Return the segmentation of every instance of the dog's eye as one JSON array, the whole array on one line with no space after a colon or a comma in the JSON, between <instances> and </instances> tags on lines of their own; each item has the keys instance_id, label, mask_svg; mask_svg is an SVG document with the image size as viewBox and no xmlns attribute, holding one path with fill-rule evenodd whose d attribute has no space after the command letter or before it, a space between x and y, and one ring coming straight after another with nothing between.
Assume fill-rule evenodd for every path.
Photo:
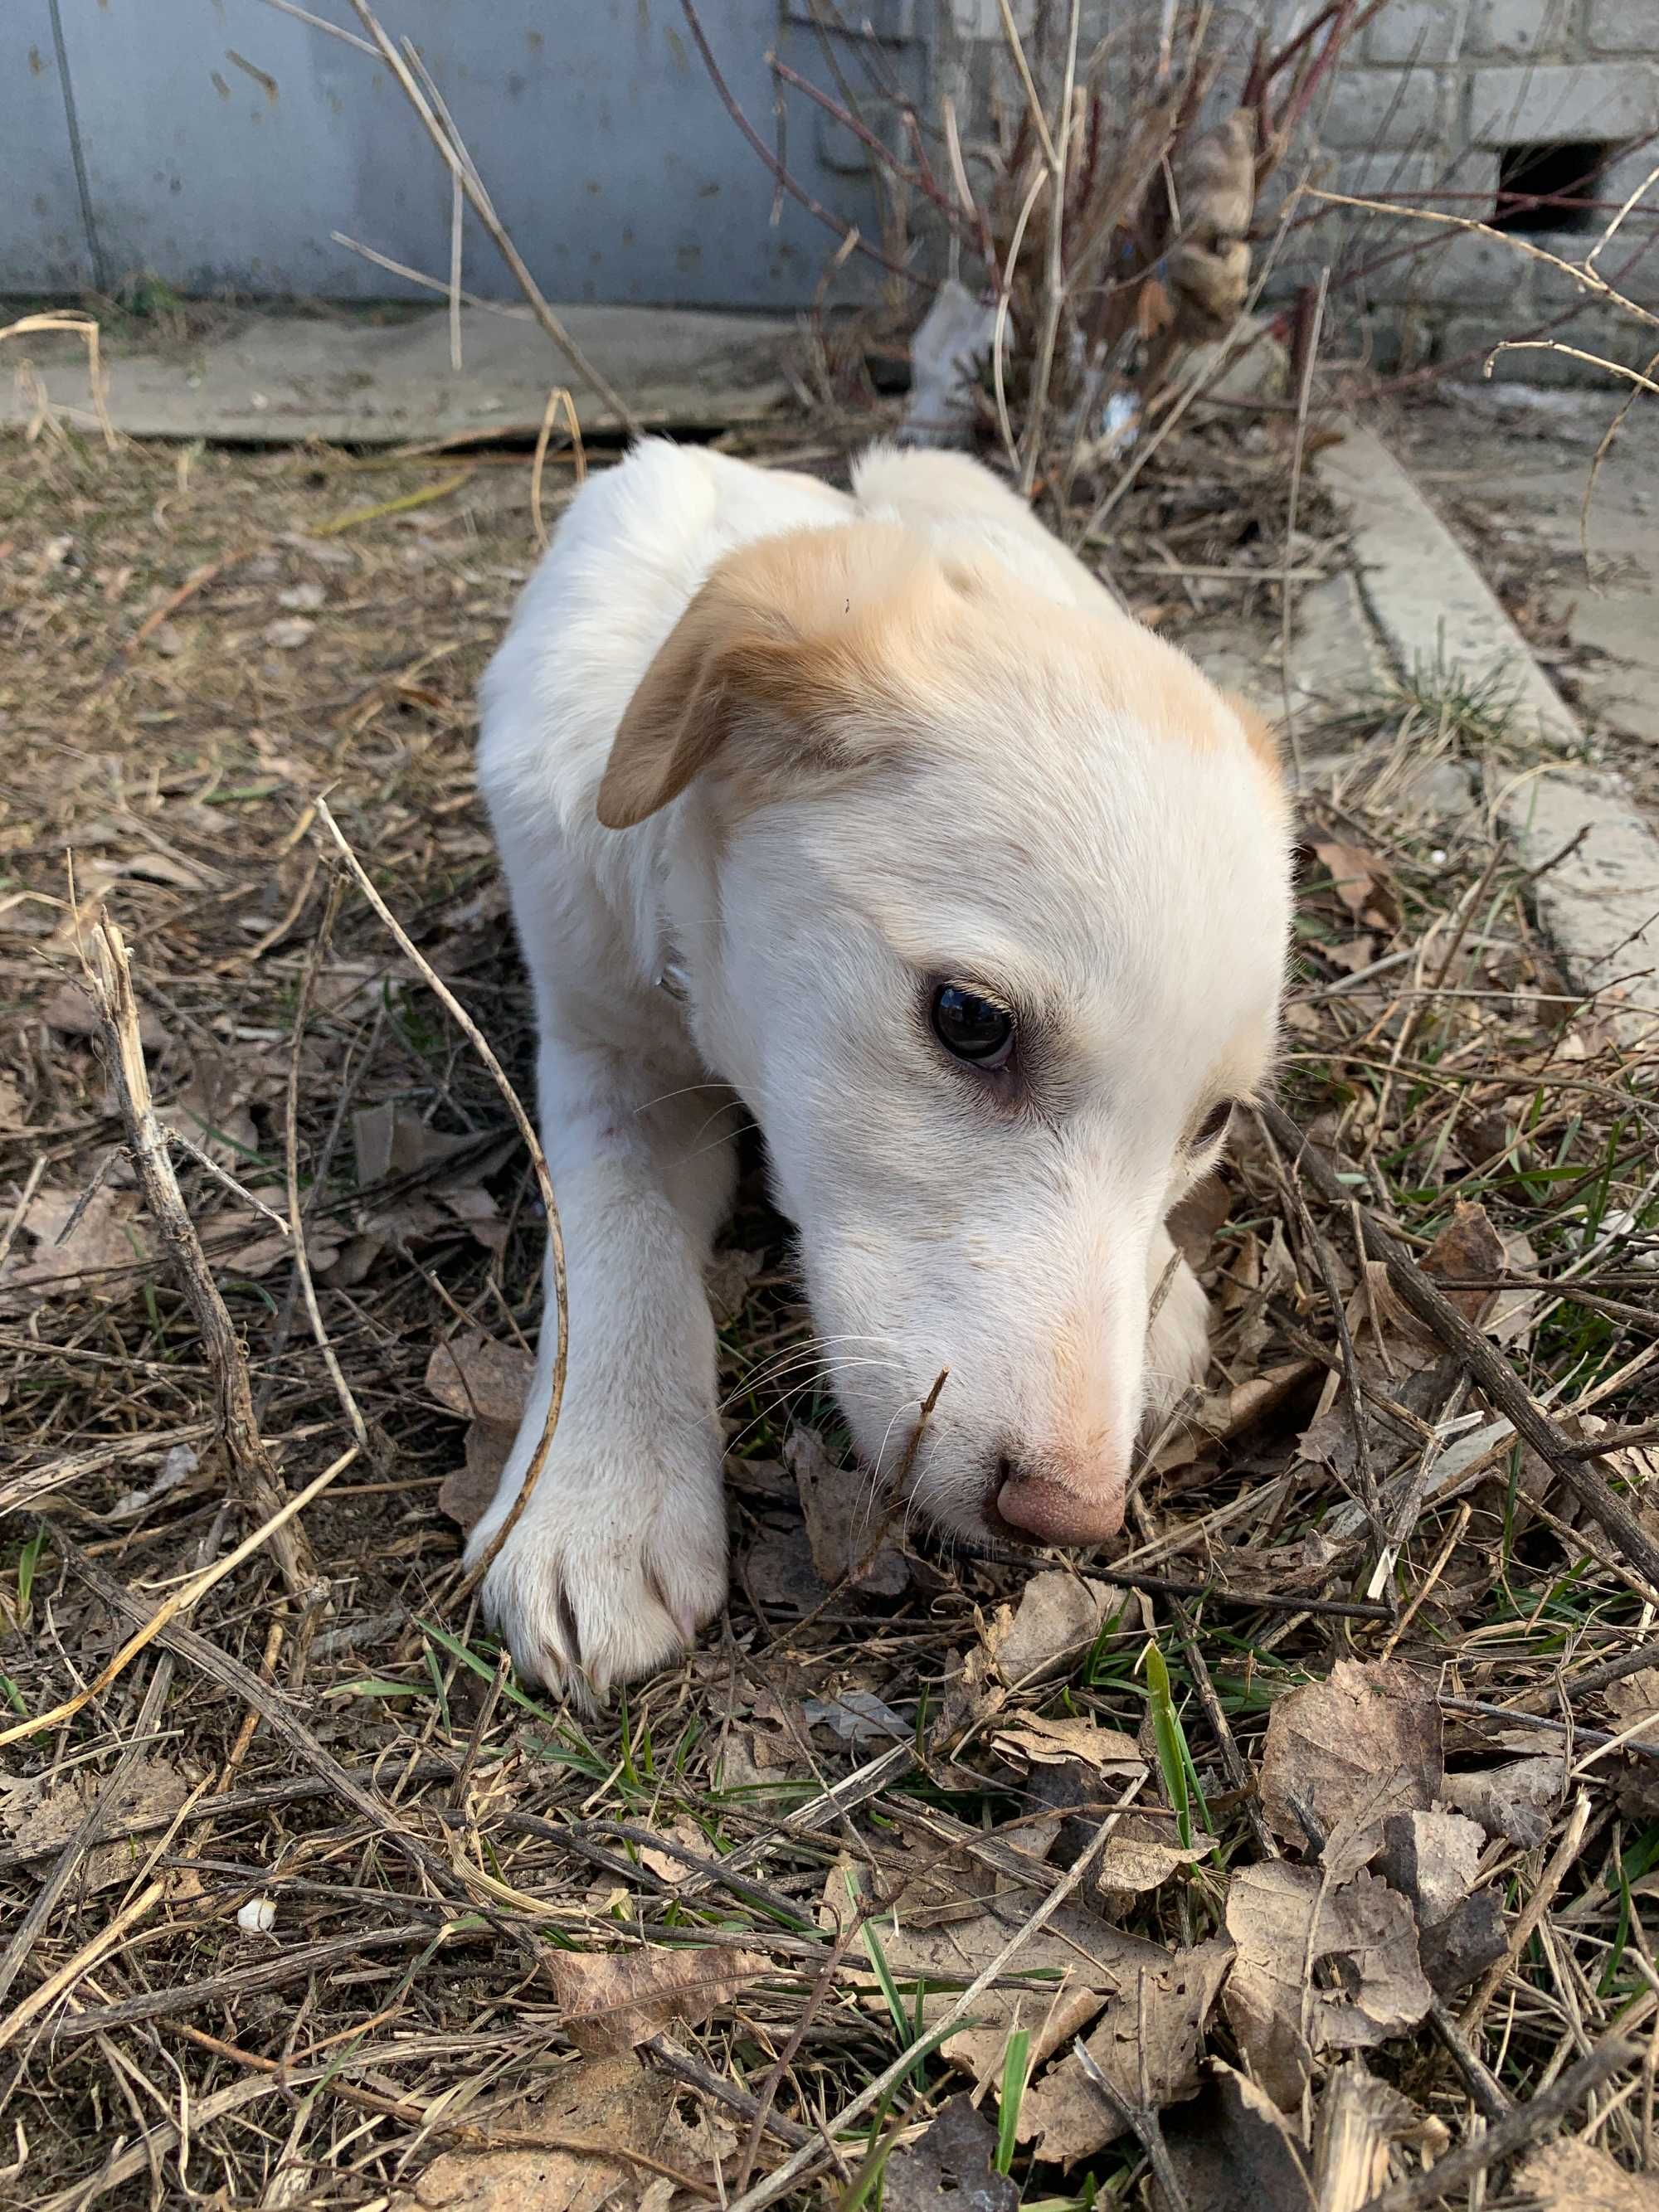
<instances>
[{"instance_id":1,"label":"dog's eye","mask_svg":"<svg viewBox=\"0 0 1659 2212\"><path fill-rule=\"evenodd\" d=\"M1193 1136L1191 1148L1194 1152L1201 1152L1218 1142L1228 1129L1233 1110L1233 1102L1225 1099L1213 1106L1206 1115Z\"/></svg>"},{"instance_id":2,"label":"dog's eye","mask_svg":"<svg viewBox=\"0 0 1659 2212\"><path fill-rule=\"evenodd\" d=\"M994 1070L1006 1065L1013 1048L1014 1027L1012 1015L1003 1007L959 985L945 984L934 991L930 1019L938 1041L956 1058L977 1068Z\"/></svg>"}]
</instances>

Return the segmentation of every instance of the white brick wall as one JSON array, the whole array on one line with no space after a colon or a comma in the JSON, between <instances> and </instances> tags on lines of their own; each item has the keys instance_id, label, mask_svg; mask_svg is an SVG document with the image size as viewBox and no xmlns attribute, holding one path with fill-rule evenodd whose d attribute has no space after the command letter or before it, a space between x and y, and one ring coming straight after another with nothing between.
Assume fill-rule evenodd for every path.
<instances>
[{"instance_id":1,"label":"white brick wall","mask_svg":"<svg viewBox=\"0 0 1659 2212\"><path fill-rule=\"evenodd\" d=\"M1632 137L1659 129L1659 62L1629 64L1599 63L1536 66L1501 65L1470 73L1465 135L1474 143L1503 146L1533 141L1613 140Z\"/></svg>"},{"instance_id":2,"label":"white brick wall","mask_svg":"<svg viewBox=\"0 0 1659 2212\"><path fill-rule=\"evenodd\" d=\"M1346 58L1302 145L1264 194L1257 229L1267 233L1310 156L1314 183L1351 195L1489 220L1494 212L1502 150L1583 141L1620 146L1595 197L1617 205L1659 167L1659 0L1389 0ZM1282 300L1329 264L1339 273L1332 315L1365 318L1364 343L1382 364L1464 354L1532 331L1577 303L1568 281L1506 244L1463 234L1435 238L1430 225L1310 204L1278 261L1273 295ZM1610 277L1651 237L1651 250L1621 280L1632 299L1659 311L1659 182L1603 258ZM1654 338L1590 304L1556 336L1615 360L1632 360ZM1531 352L1503 356L1494 374L1548 383L1593 380L1597 373L1560 355ZM1305 20L1311 0L1237 0L1238 18L1281 40ZM1163 0L1084 0L1088 31L1119 30L1135 8L1156 22ZM1532 241L1571 260L1583 258L1611 210L1586 228L1542 234ZM954 0L959 21L978 21L1000 37L998 0Z\"/></svg>"}]
</instances>

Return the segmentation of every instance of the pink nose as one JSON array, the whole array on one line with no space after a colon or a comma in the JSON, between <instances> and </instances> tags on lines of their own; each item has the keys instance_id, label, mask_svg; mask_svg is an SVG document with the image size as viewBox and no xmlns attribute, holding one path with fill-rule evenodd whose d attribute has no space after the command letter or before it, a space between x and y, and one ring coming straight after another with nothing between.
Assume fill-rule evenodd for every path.
<instances>
[{"instance_id":1,"label":"pink nose","mask_svg":"<svg viewBox=\"0 0 1659 2212\"><path fill-rule=\"evenodd\" d=\"M997 1510L1006 1522L1041 1543L1065 1547L1097 1544L1116 1534L1124 1522L1125 1497L1122 1482L1114 1482L1103 1490L1087 1496L1043 1477L1015 1477L1004 1482L997 1496Z\"/></svg>"}]
</instances>

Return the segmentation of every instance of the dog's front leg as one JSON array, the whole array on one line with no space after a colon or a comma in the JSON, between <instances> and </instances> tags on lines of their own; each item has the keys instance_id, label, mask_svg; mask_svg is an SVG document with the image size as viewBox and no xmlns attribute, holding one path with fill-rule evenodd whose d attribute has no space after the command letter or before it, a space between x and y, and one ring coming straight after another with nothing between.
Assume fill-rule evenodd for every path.
<instances>
[{"instance_id":1,"label":"dog's front leg","mask_svg":"<svg viewBox=\"0 0 1659 2212\"><path fill-rule=\"evenodd\" d=\"M596 1692L662 1665L686 1646L725 1601L726 1566L714 1331L703 1281L708 1253L732 1191L733 1157L714 1092L699 1085L663 1099L659 1067L647 1081L619 1054L546 1042L539 1062L540 1120L567 1251L569 1348L562 1413L539 1480L485 1577L482 1595L522 1673L554 1688ZM491 1508L470 1539L469 1561L482 1556L516 1499L546 1423L558 1336L550 1255L541 1350L522 1425Z\"/></svg>"}]
</instances>

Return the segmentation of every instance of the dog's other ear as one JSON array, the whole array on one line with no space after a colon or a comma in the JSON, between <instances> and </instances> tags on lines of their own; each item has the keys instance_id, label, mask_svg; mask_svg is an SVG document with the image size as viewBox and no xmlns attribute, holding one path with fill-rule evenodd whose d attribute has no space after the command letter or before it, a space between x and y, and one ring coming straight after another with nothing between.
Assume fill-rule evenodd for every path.
<instances>
[{"instance_id":1,"label":"dog's other ear","mask_svg":"<svg viewBox=\"0 0 1659 2212\"><path fill-rule=\"evenodd\" d=\"M599 787L597 811L602 826L633 827L674 799L737 738L758 787L769 789L793 770L852 766L897 713L896 633L913 626L930 595L945 587L942 575L896 527L865 523L787 534L741 548L716 566L654 658L623 713Z\"/></svg>"}]
</instances>

